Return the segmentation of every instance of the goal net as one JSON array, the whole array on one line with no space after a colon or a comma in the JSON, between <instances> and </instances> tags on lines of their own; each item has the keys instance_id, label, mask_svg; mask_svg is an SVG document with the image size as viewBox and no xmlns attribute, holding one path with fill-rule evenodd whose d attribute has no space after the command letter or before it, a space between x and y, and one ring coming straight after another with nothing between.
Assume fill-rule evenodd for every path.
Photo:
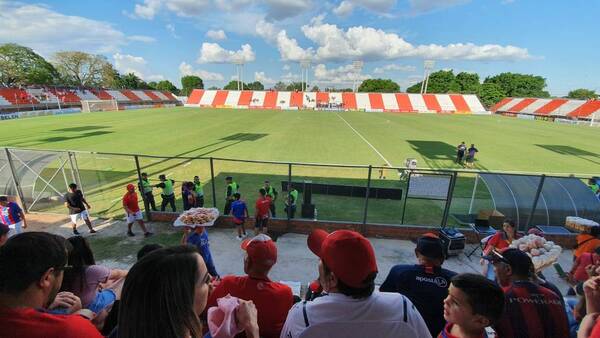
<instances>
[{"instance_id":1,"label":"goal net","mask_svg":"<svg viewBox=\"0 0 600 338\"><path fill-rule=\"evenodd\" d=\"M81 100L82 108L82 112L107 111L118 110L118 105L116 100Z\"/></svg>"}]
</instances>

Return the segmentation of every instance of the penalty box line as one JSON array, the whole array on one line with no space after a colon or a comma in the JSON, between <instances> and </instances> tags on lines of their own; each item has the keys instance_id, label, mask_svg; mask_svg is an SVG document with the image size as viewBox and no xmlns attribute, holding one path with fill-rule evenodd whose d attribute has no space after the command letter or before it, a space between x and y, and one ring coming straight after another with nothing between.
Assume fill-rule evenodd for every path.
<instances>
[{"instance_id":1,"label":"penalty box line","mask_svg":"<svg viewBox=\"0 0 600 338\"><path fill-rule=\"evenodd\" d=\"M393 166L371 143L360 133L349 123L341 116L340 117L339 113L334 113L351 129L369 146L382 158L389 167L393 167Z\"/></svg>"}]
</instances>

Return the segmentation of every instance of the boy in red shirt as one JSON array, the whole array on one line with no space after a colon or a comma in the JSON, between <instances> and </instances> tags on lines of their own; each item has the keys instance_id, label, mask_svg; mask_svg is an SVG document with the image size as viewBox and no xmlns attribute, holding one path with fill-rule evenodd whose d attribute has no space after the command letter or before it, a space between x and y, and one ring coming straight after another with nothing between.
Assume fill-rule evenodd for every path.
<instances>
[{"instance_id":1,"label":"boy in red shirt","mask_svg":"<svg viewBox=\"0 0 600 338\"><path fill-rule=\"evenodd\" d=\"M256 201L255 206L255 234L257 235L260 233L267 234L267 224L270 217L270 208L272 201L270 197L266 195L266 190L262 187L259 191L259 197Z\"/></svg>"},{"instance_id":2,"label":"boy in red shirt","mask_svg":"<svg viewBox=\"0 0 600 338\"><path fill-rule=\"evenodd\" d=\"M148 237L154 234L148 231L145 226L142 213L139 207L137 194L135 190L135 186L132 184L127 184L127 192L122 199L123 207L125 211L127 217L128 229L127 235L131 237L136 235L132 231L133 222L137 221L141 228L144 232L144 236Z\"/></svg>"},{"instance_id":3,"label":"boy in red shirt","mask_svg":"<svg viewBox=\"0 0 600 338\"><path fill-rule=\"evenodd\" d=\"M504 295L502 289L494 283L483 276L476 274L465 273L457 275L452 278L448 296L444 301L444 319L448 322L437 338L472 338L487 337L486 331L486 327L493 325L501 316L504 308Z\"/></svg>"}]
</instances>

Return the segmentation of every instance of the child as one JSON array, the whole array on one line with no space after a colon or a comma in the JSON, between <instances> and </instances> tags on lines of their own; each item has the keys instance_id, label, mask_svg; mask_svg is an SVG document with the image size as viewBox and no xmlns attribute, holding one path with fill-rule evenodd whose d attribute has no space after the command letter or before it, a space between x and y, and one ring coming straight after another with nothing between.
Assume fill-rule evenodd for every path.
<instances>
[{"instance_id":1,"label":"child","mask_svg":"<svg viewBox=\"0 0 600 338\"><path fill-rule=\"evenodd\" d=\"M219 276L214 265L209 245L209 240L207 232L204 227L198 226L193 229L193 232L191 227L186 226L184 229L184 233L181 242L182 245L192 245L197 247L199 253L202 257L207 267L207 269L210 275L215 278L218 278Z\"/></svg>"},{"instance_id":2,"label":"child","mask_svg":"<svg viewBox=\"0 0 600 338\"><path fill-rule=\"evenodd\" d=\"M504 295L502 289L494 283L483 276L477 274L463 273L452 278L448 296L444 301L444 317L447 323L443 331L439 334L438 338L472 338L487 337L486 331L486 327L490 326L496 322L502 314L504 306Z\"/></svg>"},{"instance_id":3,"label":"child","mask_svg":"<svg viewBox=\"0 0 600 338\"><path fill-rule=\"evenodd\" d=\"M236 239L241 240L247 236L244 226L245 219L248 217L248 212L247 207L245 201L241 200L241 196L240 193L234 193L234 200L231 206L231 209L233 217L233 221L237 228L238 235Z\"/></svg>"},{"instance_id":4,"label":"child","mask_svg":"<svg viewBox=\"0 0 600 338\"><path fill-rule=\"evenodd\" d=\"M257 235L260 233L267 234L267 226L270 215L270 211L271 199L267 194L265 189L261 188L259 191L259 197L256 201L255 206L255 234Z\"/></svg>"}]
</instances>

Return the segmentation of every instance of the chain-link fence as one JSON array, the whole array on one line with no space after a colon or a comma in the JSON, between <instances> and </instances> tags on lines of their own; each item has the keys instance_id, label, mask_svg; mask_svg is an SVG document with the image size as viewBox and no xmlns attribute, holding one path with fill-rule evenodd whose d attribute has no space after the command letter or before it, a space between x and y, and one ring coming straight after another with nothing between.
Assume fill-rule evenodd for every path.
<instances>
[{"instance_id":1,"label":"chain-link fence","mask_svg":"<svg viewBox=\"0 0 600 338\"><path fill-rule=\"evenodd\" d=\"M123 215L122 198L126 191L126 185L132 183L140 188L142 172L148 176L148 183L152 188L153 206L149 198L140 198L147 215L151 215L153 209L171 211L171 206L162 204L159 174L174 182L175 212L183 211L182 187L185 182L194 182L197 175L196 186L201 187L204 206L217 207L222 213L226 203L227 176L238 185L241 198L247 202L250 215L254 214L254 206L259 190L269 184L274 190L274 217L284 219L307 219L331 222L369 224L471 227L486 220L493 227L507 217L515 219L522 229L534 226L562 226L566 216L577 216L600 221L600 203L587 184L590 177L560 176L447 170L415 169L350 165L295 163L217 158L171 157L74 151L50 151L3 148L0 154L0 193L19 197L28 212L66 213L63 197L71 181L79 185L91 207L91 214L102 217L119 217ZM297 200L290 195L291 190L297 191Z\"/></svg>"}]
</instances>

